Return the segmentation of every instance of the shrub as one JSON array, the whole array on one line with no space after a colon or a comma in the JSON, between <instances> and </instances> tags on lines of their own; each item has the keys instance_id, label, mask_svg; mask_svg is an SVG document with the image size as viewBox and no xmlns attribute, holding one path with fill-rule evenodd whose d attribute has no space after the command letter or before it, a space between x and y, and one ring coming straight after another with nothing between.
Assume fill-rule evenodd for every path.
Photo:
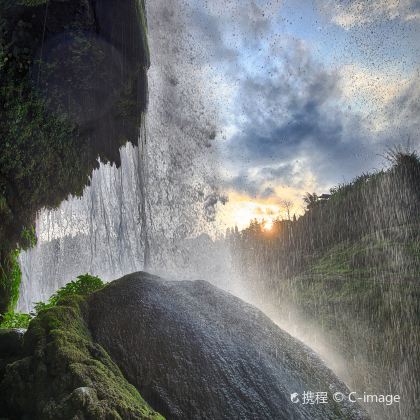
<instances>
[{"instance_id":1,"label":"shrub","mask_svg":"<svg viewBox=\"0 0 420 420\"><path fill-rule=\"evenodd\" d=\"M31 315L23 313L19 313L10 311L11 312L4 313L2 322L0 324L0 329L19 328L28 328L29 323L32 318Z\"/></svg>"},{"instance_id":2,"label":"shrub","mask_svg":"<svg viewBox=\"0 0 420 420\"><path fill-rule=\"evenodd\" d=\"M55 306L61 301L66 298L77 295L82 296L86 296L93 292L102 288L104 284L100 278L87 274L77 276L77 279L68 283L51 296L47 302L37 302L35 305L34 311L29 314L15 312L11 309L3 315L0 325L0 329L5 328L27 328L31 319L36 316L42 311Z\"/></svg>"},{"instance_id":3,"label":"shrub","mask_svg":"<svg viewBox=\"0 0 420 420\"><path fill-rule=\"evenodd\" d=\"M77 277L77 279L68 283L51 296L47 303L37 302L35 305L35 314L37 314L41 311L57 305L59 301L70 296L77 295L85 296L103 287L104 284L100 278L88 274L84 274Z\"/></svg>"}]
</instances>

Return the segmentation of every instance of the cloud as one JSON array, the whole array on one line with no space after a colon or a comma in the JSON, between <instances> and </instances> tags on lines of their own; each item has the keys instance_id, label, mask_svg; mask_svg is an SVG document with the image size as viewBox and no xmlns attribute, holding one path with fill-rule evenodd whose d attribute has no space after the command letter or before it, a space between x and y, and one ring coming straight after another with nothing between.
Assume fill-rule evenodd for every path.
<instances>
[{"instance_id":1,"label":"cloud","mask_svg":"<svg viewBox=\"0 0 420 420\"><path fill-rule=\"evenodd\" d=\"M402 75L397 72L374 70L354 64L349 64L340 68L339 72L340 76L339 85L344 98L348 103L349 109L355 112L360 112L371 129L377 131L384 130L395 124L395 115L398 110L394 105L395 99L411 85L414 75ZM391 107L393 116L390 115Z\"/></svg>"},{"instance_id":2,"label":"cloud","mask_svg":"<svg viewBox=\"0 0 420 420\"><path fill-rule=\"evenodd\" d=\"M420 20L420 2L417 0L377 0L373 1L357 0L353 0L338 2L335 0L330 0L326 1L322 0L317 2L321 9L335 24L347 29L368 24L374 22L384 20L394 20L399 19L403 21L407 21Z\"/></svg>"},{"instance_id":3,"label":"cloud","mask_svg":"<svg viewBox=\"0 0 420 420\"><path fill-rule=\"evenodd\" d=\"M382 155L389 145L410 140L413 147L419 147L419 128L418 117L420 108L418 75L412 76L399 85L393 77L366 72L353 68L346 68L341 71L328 71L312 58L310 51L300 42L289 40L280 61L277 56L270 64L270 76L247 76L241 81L236 99L237 106L242 112L237 122L240 129L236 130L227 145L227 156L240 170L229 185L242 193L261 199L267 187L271 193L283 186L301 191L312 186L315 177L318 190L325 190L336 183L351 179L358 174L382 166ZM361 109L352 109L359 94L371 103L366 105L370 113L363 113ZM353 79L343 81L343 72L353 75ZM381 119L387 123L373 127Z\"/></svg>"},{"instance_id":4,"label":"cloud","mask_svg":"<svg viewBox=\"0 0 420 420\"><path fill-rule=\"evenodd\" d=\"M357 153L367 153L369 148L366 138L368 134L359 117L355 114L347 112L347 108L342 100L338 73L326 71L320 64L313 60L310 53L302 42L289 40L281 57L274 57L270 64L270 76L245 77L239 88L236 100L238 108L242 110L238 123L242 127L231 139L228 145L228 155L231 160L248 167L259 169L258 177L265 182L276 177L292 184L294 172L292 162L297 160L306 161L308 172L316 172L321 180L326 181L332 175L354 173L360 168L360 162L352 158Z\"/></svg>"},{"instance_id":5,"label":"cloud","mask_svg":"<svg viewBox=\"0 0 420 420\"><path fill-rule=\"evenodd\" d=\"M225 188L234 190L238 192L246 194L251 197L264 199L276 196L276 187L290 187L298 189L304 188L305 184L305 180L308 176L301 167L300 162L289 162L268 166L264 165L259 167L257 162L253 161L250 168L241 170L238 175L231 178L225 182Z\"/></svg>"},{"instance_id":6,"label":"cloud","mask_svg":"<svg viewBox=\"0 0 420 420\"><path fill-rule=\"evenodd\" d=\"M420 74L418 71L417 74L411 78L410 82L405 85L398 95L389 102L385 109L385 114L390 122L388 132L386 133L388 144L399 143L404 145L409 143L411 147L420 150L420 121L419 117L420 113Z\"/></svg>"},{"instance_id":7,"label":"cloud","mask_svg":"<svg viewBox=\"0 0 420 420\"><path fill-rule=\"evenodd\" d=\"M162 165L161 179L155 183L170 194L194 199L196 184L202 192L200 210L206 220L214 220L216 209L221 209L217 185L227 191L258 200L274 202L275 196L300 197L303 191L322 190L380 165L380 155L387 145L418 136L418 88L410 74L401 73L400 78L379 67L374 71L353 63L333 72L314 59L305 41L291 38L282 28L279 14L282 2L257 0L231 1L180 0L172 2L158 0L148 5L150 15L152 62L155 66L151 71L151 120L156 115L153 136L160 139L160 147L170 149L171 166L156 158L156 165ZM406 0L396 1L358 2L352 0L344 2L323 2L322 10L338 25L348 28L371 22L380 25L382 19L411 21L419 10L417 2ZM383 52L375 43L382 43L386 49L390 44L388 37L395 41L393 51L398 49L400 40L399 32L392 38L387 26L369 35L370 27L355 31L357 53L365 49L371 64L373 49L380 58L378 66L383 63ZM217 160L224 172L223 179L210 179ZM159 71L159 77L153 77L154 72Z\"/></svg>"},{"instance_id":8,"label":"cloud","mask_svg":"<svg viewBox=\"0 0 420 420\"><path fill-rule=\"evenodd\" d=\"M261 196L262 199L267 199L271 197L274 197L276 194L275 190L271 187L267 187L262 191Z\"/></svg>"},{"instance_id":9,"label":"cloud","mask_svg":"<svg viewBox=\"0 0 420 420\"><path fill-rule=\"evenodd\" d=\"M305 181L305 176L304 169L300 163L295 161L272 165L259 168L256 174L256 178L262 183L266 184L268 183L272 185L283 185L299 189L304 187Z\"/></svg>"},{"instance_id":10,"label":"cloud","mask_svg":"<svg viewBox=\"0 0 420 420\"><path fill-rule=\"evenodd\" d=\"M393 114L397 113L398 117L411 124L416 121L419 125L420 105L420 76L419 71L410 81L409 83L406 83L401 92L400 95L396 96L388 108L389 113Z\"/></svg>"}]
</instances>

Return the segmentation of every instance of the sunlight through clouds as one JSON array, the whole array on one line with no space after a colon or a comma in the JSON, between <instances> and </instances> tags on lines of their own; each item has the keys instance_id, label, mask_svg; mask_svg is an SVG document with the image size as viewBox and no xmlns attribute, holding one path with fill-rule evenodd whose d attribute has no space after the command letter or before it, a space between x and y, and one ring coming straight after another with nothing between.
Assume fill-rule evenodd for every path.
<instances>
[{"instance_id":1,"label":"sunlight through clouds","mask_svg":"<svg viewBox=\"0 0 420 420\"><path fill-rule=\"evenodd\" d=\"M368 24L377 20L385 19L389 20L400 19L404 21L420 20L420 6L418 1L414 0L377 0L373 1L357 0L342 2L338 2L333 0L319 2L322 8L330 17L334 23L347 29Z\"/></svg>"}]
</instances>

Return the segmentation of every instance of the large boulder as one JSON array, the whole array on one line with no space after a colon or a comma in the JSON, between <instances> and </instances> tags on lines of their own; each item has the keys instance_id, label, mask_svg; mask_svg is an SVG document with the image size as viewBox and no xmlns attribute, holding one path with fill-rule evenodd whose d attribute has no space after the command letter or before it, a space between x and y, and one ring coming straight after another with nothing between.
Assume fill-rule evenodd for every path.
<instances>
[{"instance_id":1,"label":"large boulder","mask_svg":"<svg viewBox=\"0 0 420 420\"><path fill-rule=\"evenodd\" d=\"M203 281L170 282L145 273L136 273L114 281L88 297L74 296L61 300L57 306L42 311L32 320L16 355L6 363L0 376L0 413L7 418L60 419L114 419L159 420L163 414L168 419L363 419L368 417L359 406L348 401L336 402L333 398L334 393L348 394L349 390L322 362L310 349L280 329L259 310ZM303 400L304 392L325 393L328 400Z\"/></svg>"},{"instance_id":2,"label":"large boulder","mask_svg":"<svg viewBox=\"0 0 420 420\"><path fill-rule=\"evenodd\" d=\"M111 283L105 288L89 297L87 319L93 339L104 348L119 367L128 381L133 384L151 406L169 419L363 419L368 417L359 406L348 401L334 402L333 394L339 392L348 396L349 390L323 363L309 348L283 331L261 312L252 306L204 281L171 282L143 273L134 273ZM304 404L303 393L308 392L327 392L328 403L313 400L314 404ZM293 404L290 396L295 392L300 401Z\"/></svg>"}]
</instances>

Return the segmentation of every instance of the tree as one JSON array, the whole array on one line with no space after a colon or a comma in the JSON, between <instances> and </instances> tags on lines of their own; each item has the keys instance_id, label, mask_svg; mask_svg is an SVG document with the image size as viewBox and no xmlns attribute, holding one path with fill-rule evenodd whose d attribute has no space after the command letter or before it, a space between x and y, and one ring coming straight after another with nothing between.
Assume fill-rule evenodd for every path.
<instances>
[{"instance_id":1,"label":"tree","mask_svg":"<svg viewBox=\"0 0 420 420\"><path fill-rule=\"evenodd\" d=\"M282 206L286 211L289 222L291 220L290 213L291 207L292 209L293 202L289 200L282 200L281 203Z\"/></svg>"},{"instance_id":2,"label":"tree","mask_svg":"<svg viewBox=\"0 0 420 420\"><path fill-rule=\"evenodd\" d=\"M308 210L309 210L315 206L318 201L318 197L316 193L311 193L307 192L303 199L306 204L307 211Z\"/></svg>"}]
</instances>

